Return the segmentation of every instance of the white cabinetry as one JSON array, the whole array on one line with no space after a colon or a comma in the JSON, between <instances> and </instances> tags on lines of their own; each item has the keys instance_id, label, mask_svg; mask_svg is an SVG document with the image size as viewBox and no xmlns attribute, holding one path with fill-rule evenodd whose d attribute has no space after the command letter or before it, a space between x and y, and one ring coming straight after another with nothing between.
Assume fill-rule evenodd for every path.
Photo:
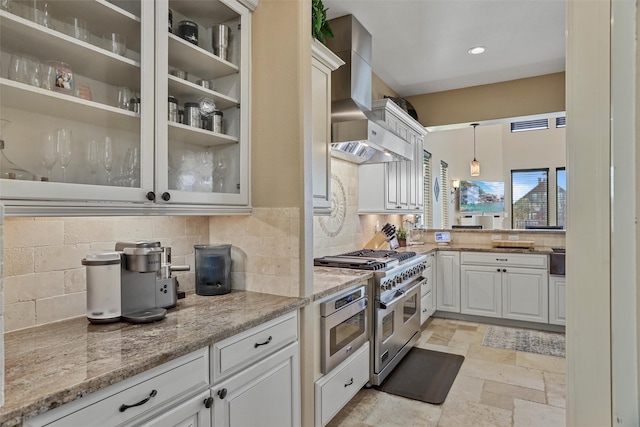
<instances>
[{"instance_id":1,"label":"white cabinetry","mask_svg":"<svg viewBox=\"0 0 640 427\"><path fill-rule=\"evenodd\" d=\"M548 323L548 289L547 256L534 254L490 253L474 252L461 252L462 290L462 313L506 318L515 320Z\"/></svg>"},{"instance_id":2,"label":"white cabinetry","mask_svg":"<svg viewBox=\"0 0 640 427\"><path fill-rule=\"evenodd\" d=\"M206 416L197 414L204 408L204 400L199 400L208 386L208 349L204 348L147 371L83 398L45 413L38 417L25 421L24 425L28 427L43 426L97 426L134 425L146 419L147 425L161 425L154 422L156 417L163 417L159 413L170 412L177 415L167 415L176 425L180 425L178 419L198 419L202 422L207 420ZM185 403L185 398L198 393L198 398L189 399L190 403ZM172 423L161 424L166 427ZM198 399L200 404L194 404Z\"/></svg>"},{"instance_id":3,"label":"white cabinetry","mask_svg":"<svg viewBox=\"0 0 640 427\"><path fill-rule=\"evenodd\" d=\"M207 427L211 426L211 411L205 406L210 394L208 390L198 394L192 398L157 416L151 417L151 419L141 424L141 427Z\"/></svg>"},{"instance_id":4,"label":"white cabinetry","mask_svg":"<svg viewBox=\"0 0 640 427\"><path fill-rule=\"evenodd\" d=\"M331 213L331 125L331 72L345 63L321 43L314 39L312 43L312 164L314 214L322 214L327 215Z\"/></svg>"},{"instance_id":5,"label":"white cabinetry","mask_svg":"<svg viewBox=\"0 0 640 427\"><path fill-rule=\"evenodd\" d=\"M215 344L212 346L211 371L213 387L211 391L214 426L299 426L301 421L300 400L299 350L297 338L297 311L276 319Z\"/></svg>"},{"instance_id":6,"label":"white cabinetry","mask_svg":"<svg viewBox=\"0 0 640 427\"><path fill-rule=\"evenodd\" d=\"M566 280L565 276L561 276L549 275L549 324L564 325L566 324Z\"/></svg>"},{"instance_id":7,"label":"white cabinetry","mask_svg":"<svg viewBox=\"0 0 640 427\"><path fill-rule=\"evenodd\" d=\"M376 164L364 164L359 167L360 196L359 203L359 213L420 213L424 206L423 160L423 152L424 138L427 133L425 128L389 99L385 99L372 102L372 112L381 120L395 133L410 143L413 148L413 161L391 162Z\"/></svg>"},{"instance_id":8,"label":"white cabinetry","mask_svg":"<svg viewBox=\"0 0 640 427\"><path fill-rule=\"evenodd\" d=\"M192 1L173 0L110 2L105 0L61 1L49 2L50 25L44 26L31 21L32 11L25 2L11 2L11 11L0 10L0 104L3 123L2 138L5 142L5 154L16 164L35 175L35 180L14 179L5 171L0 171L1 197L8 215L51 215L153 212L210 211L247 212L249 203L249 108L251 12L236 0ZM224 132L214 132L168 121L168 95L174 95L181 104L207 97L224 113ZM64 62L68 66L56 66L59 76L71 76L67 83L56 89L56 80L27 81L7 71L20 54L27 54L43 63L50 60ZM43 141L63 127L72 131L70 159L63 172L59 157L49 170L43 164ZM212 53L210 28L215 24L228 24L232 42L227 60L222 60ZM173 11L174 32L183 18L196 22L199 28L199 45L194 45L168 32L168 9ZM126 50L123 56L105 48L101 35L116 32L126 37ZM90 34L84 39L68 35L66 21L70 16L85 20ZM188 72L188 81L168 74L173 68ZM214 89L206 89L195 83L201 79L212 81ZM106 139L111 141L111 151L107 154Z\"/></svg>"},{"instance_id":9,"label":"white cabinetry","mask_svg":"<svg viewBox=\"0 0 640 427\"><path fill-rule=\"evenodd\" d=\"M427 257L425 270L422 272L422 276L425 278L425 282L421 286L421 317L420 321L422 325L436 310L436 288L434 278L435 265L434 261L435 253L428 253Z\"/></svg>"},{"instance_id":10,"label":"white cabinetry","mask_svg":"<svg viewBox=\"0 0 640 427\"><path fill-rule=\"evenodd\" d=\"M436 270L437 278L437 287L436 296L437 302L436 307L438 311L460 312L460 252L456 251L438 251L437 258L437 266Z\"/></svg>"},{"instance_id":11,"label":"white cabinetry","mask_svg":"<svg viewBox=\"0 0 640 427\"><path fill-rule=\"evenodd\" d=\"M344 407L369 380L370 350L369 341L362 346L356 352L330 372L315 383L316 426L324 426Z\"/></svg>"}]
</instances>

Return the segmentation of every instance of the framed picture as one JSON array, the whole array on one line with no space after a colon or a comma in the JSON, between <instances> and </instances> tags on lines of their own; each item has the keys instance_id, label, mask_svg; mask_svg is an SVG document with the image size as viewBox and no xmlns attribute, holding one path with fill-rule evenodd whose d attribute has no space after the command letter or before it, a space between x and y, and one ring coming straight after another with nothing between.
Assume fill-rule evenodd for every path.
<instances>
[{"instance_id":1,"label":"framed picture","mask_svg":"<svg viewBox=\"0 0 640 427\"><path fill-rule=\"evenodd\" d=\"M505 212L504 199L504 182L480 181L461 181L459 190L460 212L472 213L493 212Z\"/></svg>"}]
</instances>

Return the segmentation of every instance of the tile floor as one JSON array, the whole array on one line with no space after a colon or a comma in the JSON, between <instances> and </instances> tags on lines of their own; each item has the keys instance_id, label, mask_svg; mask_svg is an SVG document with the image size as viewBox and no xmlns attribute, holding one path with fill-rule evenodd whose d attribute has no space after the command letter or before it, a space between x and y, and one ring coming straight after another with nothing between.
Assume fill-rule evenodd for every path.
<instances>
[{"instance_id":1,"label":"tile floor","mask_svg":"<svg viewBox=\"0 0 640 427\"><path fill-rule=\"evenodd\" d=\"M465 360L443 405L435 405L396 396L372 389L363 388L329 423L329 427L433 426L452 427L502 426L509 427L565 427L565 359L556 357L481 346L488 324L433 318L426 322L416 347L464 355Z\"/></svg>"}]
</instances>

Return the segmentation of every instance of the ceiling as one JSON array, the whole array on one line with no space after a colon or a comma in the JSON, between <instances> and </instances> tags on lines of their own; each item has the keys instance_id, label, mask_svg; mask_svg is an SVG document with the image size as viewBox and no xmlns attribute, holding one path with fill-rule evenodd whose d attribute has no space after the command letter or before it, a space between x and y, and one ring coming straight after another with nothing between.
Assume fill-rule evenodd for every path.
<instances>
[{"instance_id":1,"label":"ceiling","mask_svg":"<svg viewBox=\"0 0 640 427\"><path fill-rule=\"evenodd\" d=\"M349 14L353 14L372 35L373 42L372 67L374 72L401 97L443 91L565 71L565 0L323 0L329 19ZM481 45L487 49L482 55L469 55L468 49Z\"/></svg>"}]
</instances>

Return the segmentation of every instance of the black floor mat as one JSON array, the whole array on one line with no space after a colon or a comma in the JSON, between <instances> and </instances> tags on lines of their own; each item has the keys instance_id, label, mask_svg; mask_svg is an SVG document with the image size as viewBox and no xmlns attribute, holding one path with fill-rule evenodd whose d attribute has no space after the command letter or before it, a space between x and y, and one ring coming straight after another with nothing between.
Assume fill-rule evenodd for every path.
<instances>
[{"instance_id":1,"label":"black floor mat","mask_svg":"<svg viewBox=\"0 0 640 427\"><path fill-rule=\"evenodd\" d=\"M443 403L449 391L464 360L464 356L433 351L414 347L409 352L382 384L377 388L381 391L400 396L433 404L439 404Z\"/></svg>"}]
</instances>

